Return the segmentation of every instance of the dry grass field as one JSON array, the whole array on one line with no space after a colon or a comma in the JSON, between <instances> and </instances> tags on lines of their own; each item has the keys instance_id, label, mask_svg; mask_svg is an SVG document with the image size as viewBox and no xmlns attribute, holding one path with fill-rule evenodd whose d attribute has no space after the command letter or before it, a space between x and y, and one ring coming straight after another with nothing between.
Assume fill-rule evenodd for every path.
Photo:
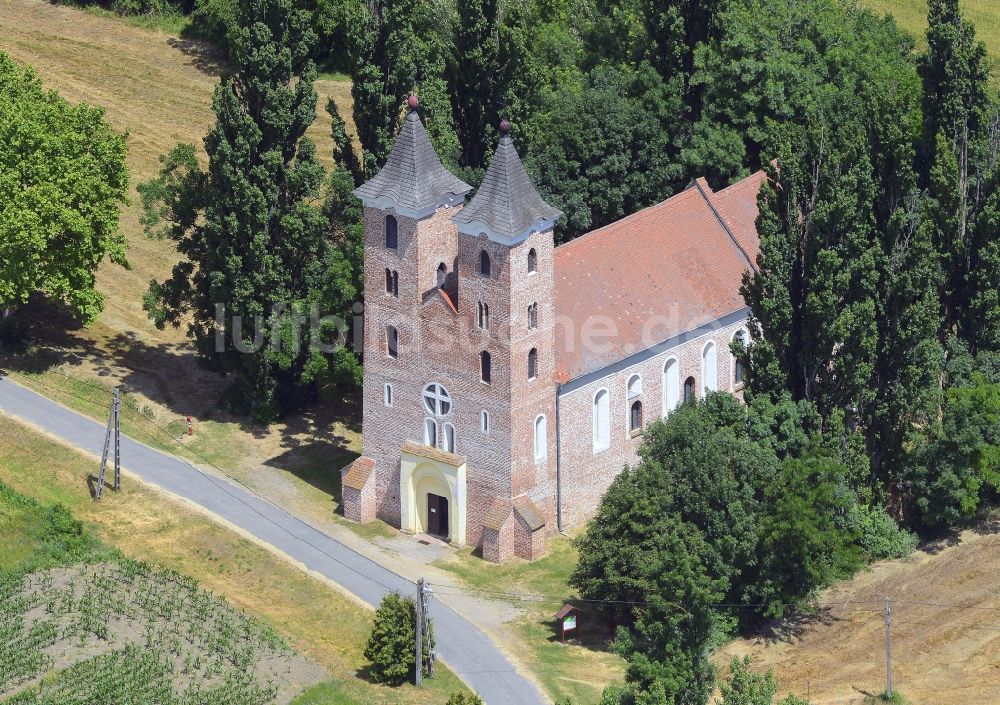
<instances>
[{"instance_id":1,"label":"dry grass field","mask_svg":"<svg viewBox=\"0 0 1000 705\"><path fill-rule=\"evenodd\" d=\"M812 705L861 705L867 696L879 694L885 689L884 597L892 598L892 643L894 686L914 705L983 705L1000 702L1000 583L996 580L1000 564L1000 521L993 520L944 542L923 548L908 559L877 564L850 580L822 593L820 603L828 605L813 617L782 625L781 631L754 639L734 641L715 657L724 666L733 655L750 655L756 668L773 668L783 692L793 692L803 698L808 692Z\"/></svg>"}]
</instances>

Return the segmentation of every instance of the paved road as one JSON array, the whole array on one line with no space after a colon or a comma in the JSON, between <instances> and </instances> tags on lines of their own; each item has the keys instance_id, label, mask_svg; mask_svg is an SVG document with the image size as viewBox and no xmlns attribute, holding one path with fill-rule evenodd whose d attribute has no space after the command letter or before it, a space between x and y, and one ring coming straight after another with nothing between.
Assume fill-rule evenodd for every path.
<instances>
[{"instance_id":1,"label":"paved road","mask_svg":"<svg viewBox=\"0 0 1000 705\"><path fill-rule=\"evenodd\" d=\"M387 592L396 591L406 595L415 594L415 585L409 581L336 541L331 537L238 485L216 476L203 474L184 461L122 436L123 466L144 480L198 504L334 581L374 607ZM431 607L440 658L481 696L488 705L542 705L548 702L530 682L518 674L493 642L479 629L442 603L435 601ZM76 447L100 454L103 443L105 427L0 375L0 410L36 425Z\"/></svg>"}]
</instances>

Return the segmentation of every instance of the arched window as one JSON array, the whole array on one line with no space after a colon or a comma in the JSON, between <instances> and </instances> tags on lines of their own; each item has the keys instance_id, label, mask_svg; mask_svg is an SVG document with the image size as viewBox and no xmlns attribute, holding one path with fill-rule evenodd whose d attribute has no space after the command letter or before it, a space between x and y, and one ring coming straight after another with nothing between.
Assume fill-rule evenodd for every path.
<instances>
[{"instance_id":1,"label":"arched window","mask_svg":"<svg viewBox=\"0 0 1000 705\"><path fill-rule=\"evenodd\" d=\"M593 447L595 453L610 447L610 400L608 391L602 388L595 396L593 404Z\"/></svg>"},{"instance_id":2,"label":"arched window","mask_svg":"<svg viewBox=\"0 0 1000 705\"><path fill-rule=\"evenodd\" d=\"M491 262L489 254L484 250L480 251L480 274L486 276L491 276Z\"/></svg>"},{"instance_id":3,"label":"arched window","mask_svg":"<svg viewBox=\"0 0 1000 705\"><path fill-rule=\"evenodd\" d=\"M675 358L671 358L664 364L662 385L663 391L663 415L665 416L677 408L680 401L679 364Z\"/></svg>"},{"instance_id":4,"label":"arched window","mask_svg":"<svg viewBox=\"0 0 1000 705\"><path fill-rule=\"evenodd\" d=\"M478 327L484 330L488 330L490 325L490 313L488 304L479 301L478 306Z\"/></svg>"},{"instance_id":5,"label":"arched window","mask_svg":"<svg viewBox=\"0 0 1000 705\"><path fill-rule=\"evenodd\" d=\"M527 272L530 274L535 272L537 267L537 253L535 248L531 248L527 255Z\"/></svg>"},{"instance_id":6,"label":"arched window","mask_svg":"<svg viewBox=\"0 0 1000 705\"><path fill-rule=\"evenodd\" d=\"M444 287L446 282L447 276L447 265L443 262L438 265L437 271L437 287L440 288Z\"/></svg>"},{"instance_id":7,"label":"arched window","mask_svg":"<svg viewBox=\"0 0 1000 705\"><path fill-rule=\"evenodd\" d=\"M627 398L630 400L642 394L642 380L640 375L634 374L629 379L627 385Z\"/></svg>"},{"instance_id":8,"label":"arched window","mask_svg":"<svg viewBox=\"0 0 1000 705\"><path fill-rule=\"evenodd\" d=\"M455 427L450 423L446 423L443 425L444 433L444 450L452 453L456 452Z\"/></svg>"},{"instance_id":9,"label":"arched window","mask_svg":"<svg viewBox=\"0 0 1000 705\"><path fill-rule=\"evenodd\" d=\"M386 293L398 298L399 293L398 290L398 272L387 268L385 271L386 277Z\"/></svg>"},{"instance_id":10,"label":"arched window","mask_svg":"<svg viewBox=\"0 0 1000 705\"><path fill-rule=\"evenodd\" d=\"M528 378L529 380L537 378L537 349L533 348L528 352Z\"/></svg>"},{"instance_id":11,"label":"arched window","mask_svg":"<svg viewBox=\"0 0 1000 705\"><path fill-rule=\"evenodd\" d=\"M691 402L696 399L696 390L694 377L688 377L684 383L684 395L683 399L685 403Z\"/></svg>"},{"instance_id":12,"label":"arched window","mask_svg":"<svg viewBox=\"0 0 1000 705\"><path fill-rule=\"evenodd\" d=\"M530 304L528 310L528 328L531 329L537 328L538 324L538 306L537 302Z\"/></svg>"},{"instance_id":13,"label":"arched window","mask_svg":"<svg viewBox=\"0 0 1000 705\"><path fill-rule=\"evenodd\" d=\"M386 407L392 407L393 405L394 392L391 384L384 384L384 403Z\"/></svg>"},{"instance_id":14,"label":"arched window","mask_svg":"<svg viewBox=\"0 0 1000 705\"><path fill-rule=\"evenodd\" d=\"M422 394L422 398L424 406L428 413L438 416L443 416L450 413L452 405L452 401L449 393L445 387L438 383L430 383L424 387Z\"/></svg>"},{"instance_id":15,"label":"arched window","mask_svg":"<svg viewBox=\"0 0 1000 705\"><path fill-rule=\"evenodd\" d=\"M629 417L630 421L629 422L630 433L634 434L640 431L642 427L642 402L637 399L631 403Z\"/></svg>"},{"instance_id":16,"label":"arched window","mask_svg":"<svg viewBox=\"0 0 1000 705\"><path fill-rule=\"evenodd\" d=\"M481 429L482 433L487 434L490 432L490 415L488 411L484 410L480 413Z\"/></svg>"},{"instance_id":17,"label":"arched window","mask_svg":"<svg viewBox=\"0 0 1000 705\"><path fill-rule=\"evenodd\" d=\"M430 418L424 418L424 445L432 447L437 447L437 433L436 422Z\"/></svg>"},{"instance_id":18,"label":"arched window","mask_svg":"<svg viewBox=\"0 0 1000 705\"><path fill-rule=\"evenodd\" d=\"M392 215L388 215L385 220L385 244L386 248L397 249L398 245L398 224L396 218Z\"/></svg>"},{"instance_id":19,"label":"arched window","mask_svg":"<svg viewBox=\"0 0 1000 705\"><path fill-rule=\"evenodd\" d=\"M487 351L481 351L481 380L486 383L491 383L491 354Z\"/></svg>"},{"instance_id":20,"label":"arched window","mask_svg":"<svg viewBox=\"0 0 1000 705\"><path fill-rule=\"evenodd\" d=\"M714 342L707 342L703 349L702 356L702 375L706 393L718 390L717 359L716 346Z\"/></svg>"},{"instance_id":21,"label":"arched window","mask_svg":"<svg viewBox=\"0 0 1000 705\"><path fill-rule=\"evenodd\" d=\"M534 428L534 453L535 461L538 462L545 460L547 456L547 423L545 415L540 415L535 419Z\"/></svg>"},{"instance_id":22,"label":"arched window","mask_svg":"<svg viewBox=\"0 0 1000 705\"><path fill-rule=\"evenodd\" d=\"M387 353L390 358L398 358L399 340L399 334L397 329L392 326L387 326Z\"/></svg>"},{"instance_id":23,"label":"arched window","mask_svg":"<svg viewBox=\"0 0 1000 705\"><path fill-rule=\"evenodd\" d=\"M747 335L745 330L738 330L734 335L732 341L735 347L739 349L739 355L732 355L733 380L734 390L740 388L743 384L744 379L744 374L742 356L747 348Z\"/></svg>"}]
</instances>

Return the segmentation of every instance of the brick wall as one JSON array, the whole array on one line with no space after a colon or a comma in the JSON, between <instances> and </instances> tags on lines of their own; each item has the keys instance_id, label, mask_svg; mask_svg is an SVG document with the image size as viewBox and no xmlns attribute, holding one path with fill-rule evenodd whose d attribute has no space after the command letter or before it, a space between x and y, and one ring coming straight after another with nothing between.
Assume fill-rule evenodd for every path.
<instances>
[{"instance_id":1,"label":"brick wall","mask_svg":"<svg viewBox=\"0 0 1000 705\"><path fill-rule=\"evenodd\" d=\"M673 357L679 365L680 394L682 399L684 379L694 377L699 398L703 396L702 351L710 339L716 346L718 390L734 392L732 357L729 351L729 344L734 334L745 327L745 321L740 321L697 337L654 357L591 382L560 397L560 445L563 519L565 528L582 523L593 513L609 485L625 465L635 463L642 435L632 436L629 432L629 401L627 397L627 383L633 374L640 374L642 379L643 424L647 424L663 416L663 371L665 363ZM605 388L610 396L610 447L595 453L593 443L593 404L596 393Z\"/></svg>"}]
</instances>

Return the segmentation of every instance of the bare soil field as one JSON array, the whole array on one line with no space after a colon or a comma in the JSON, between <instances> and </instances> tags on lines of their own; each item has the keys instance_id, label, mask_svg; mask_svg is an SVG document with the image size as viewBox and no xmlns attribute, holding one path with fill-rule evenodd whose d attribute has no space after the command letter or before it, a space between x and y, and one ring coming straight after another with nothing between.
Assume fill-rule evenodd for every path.
<instances>
[{"instance_id":1,"label":"bare soil field","mask_svg":"<svg viewBox=\"0 0 1000 705\"><path fill-rule=\"evenodd\" d=\"M816 616L784 624L780 633L771 633L755 639L734 641L716 656L720 664L727 664L733 655L751 655L755 668L773 668L783 692L793 692L803 698L808 693L814 705L853 705L885 690L884 597L892 599L892 647L894 687L908 698L912 705L985 705L1000 702L1000 583L997 578L1000 567L1000 522L994 521L918 551L909 559L880 563L855 578L824 592L819 599L822 606Z\"/></svg>"}]
</instances>

